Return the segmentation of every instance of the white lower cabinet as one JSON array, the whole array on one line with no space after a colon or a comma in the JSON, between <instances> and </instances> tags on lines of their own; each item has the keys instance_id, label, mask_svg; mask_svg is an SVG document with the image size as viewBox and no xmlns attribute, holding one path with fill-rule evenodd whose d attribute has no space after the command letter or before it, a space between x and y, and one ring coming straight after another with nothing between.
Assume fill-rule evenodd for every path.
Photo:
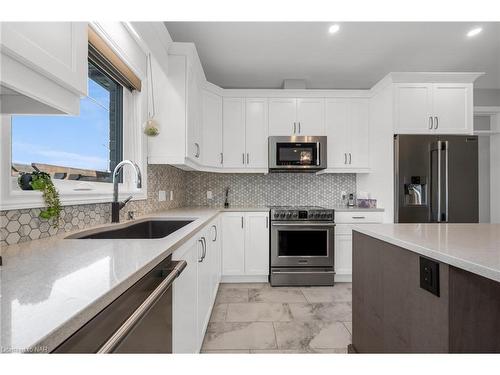
<instances>
[{"instance_id":1,"label":"white lower cabinet","mask_svg":"<svg viewBox=\"0 0 500 375\"><path fill-rule=\"evenodd\" d=\"M242 281L265 281L269 273L269 217L268 212L229 212L222 215L222 275L226 280L235 282Z\"/></svg>"},{"instance_id":2,"label":"white lower cabinet","mask_svg":"<svg viewBox=\"0 0 500 375\"><path fill-rule=\"evenodd\" d=\"M216 218L202 229L200 233L173 253L173 260L183 260L187 261L187 266L175 282L173 288L173 353L196 353L200 351L216 296L221 275L221 268L220 264L221 258L221 243L219 233L219 225L220 219Z\"/></svg>"},{"instance_id":3,"label":"white lower cabinet","mask_svg":"<svg viewBox=\"0 0 500 375\"><path fill-rule=\"evenodd\" d=\"M353 224L358 225L373 223L383 223L383 212L379 211L374 212L360 211L352 211L350 212L335 212L335 235L334 246L335 257L334 261L335 275L335 282L352 282L352 234Z\"/></svg>"}]
</instances>

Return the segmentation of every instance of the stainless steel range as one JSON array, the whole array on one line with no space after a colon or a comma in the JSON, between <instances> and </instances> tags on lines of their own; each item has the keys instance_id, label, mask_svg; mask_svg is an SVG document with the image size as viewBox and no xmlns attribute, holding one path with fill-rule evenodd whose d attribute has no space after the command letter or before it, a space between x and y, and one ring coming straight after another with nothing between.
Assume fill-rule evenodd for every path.
<instances>
[{"instance_id":1,"label":"stainless steel range","mask_svg":"<svg viewBox=\"0 0 500 375\"><path fill-rule=\"evenodd\" d=\"M270 283L274 286L280 286L301 285L305 286L320 285L334 285L334 210L318 207L272 207L271 212L271 228Z\"/></svg>"}]
</instances>

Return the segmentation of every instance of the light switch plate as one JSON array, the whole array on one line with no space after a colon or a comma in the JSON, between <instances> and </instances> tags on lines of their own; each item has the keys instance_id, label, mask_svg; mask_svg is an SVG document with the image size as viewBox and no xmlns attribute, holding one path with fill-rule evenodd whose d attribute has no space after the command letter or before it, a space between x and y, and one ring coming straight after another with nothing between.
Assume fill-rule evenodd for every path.
<instances>
[{"instance_id":1,"label":"light switch plate","mask_svg":"<svg viewBox=\"0 0 500 375\"><path fill-rule=\"evenodd\" d=\"M161 201L166 201L166 191L160 190L158 193L158 199L161 203Z\"/></svg>"},{"instance_id":2,"label":"light switch plate","mask_svg":"<svg viewBox=\"0 0 500 375\"><path fill-rule=\"evenodd\" d=\"M169 194L169 199L171 202L174 198L174 193L172 189Z\"/></svg>"},{"instance_id":3,"label":"light switch plate","mask_svg":"<svg viewBox=\"0 0 500 375\"><path fill-rule=\"evenodd\" d=\"M213 199L213 196L212 191L207 191L207 199L209 200Z\"/></svg>"}]
</instances>

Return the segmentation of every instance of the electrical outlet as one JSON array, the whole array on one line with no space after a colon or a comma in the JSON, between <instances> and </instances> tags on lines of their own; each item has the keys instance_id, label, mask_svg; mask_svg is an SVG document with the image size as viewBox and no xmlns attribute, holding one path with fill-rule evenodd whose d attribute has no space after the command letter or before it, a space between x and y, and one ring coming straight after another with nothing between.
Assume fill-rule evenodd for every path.
<instances>
[{"instance_id":1,"label":"electrical outlet","mask_svg":"<svg viewBox=\"0 0 500 375\"><path fill-rule=\"evenodd\" d=\"M213 199L213 196L212 191L207 191L207 199L209 200Z\"/></svg>"},{"instance_id":2,"label":"electrical outlet","mask_svg":"<svg viewBox=\"0 0 500 375\"><path fill-rule=\"evenodd\" d=\"M174 200L174 192L175 191L171 190L169 196L169 200L172 201Z\"/></svg>"},{"instance_id":3,"label":"electrical outlet","mask_svg":"<svg viewBox=\"0 0 500 375\"><path fill-rule=\"evenodd\" d=\"M160 202L165 201L166 201L166 191L160 190L158 193L158 199Z\"/></svg>"}]
</instances>

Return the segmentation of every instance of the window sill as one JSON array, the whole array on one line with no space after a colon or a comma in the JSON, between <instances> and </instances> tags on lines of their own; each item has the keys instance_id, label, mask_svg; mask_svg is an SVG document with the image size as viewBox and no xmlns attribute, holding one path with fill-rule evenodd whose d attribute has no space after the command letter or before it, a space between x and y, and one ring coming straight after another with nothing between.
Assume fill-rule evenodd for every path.
<instances>
[{"instance_id":1,"label":"window sill","mask_svg":"<svg viewBox=\"0 0 500 375\"><path fill-rule=\"evenodd\" d=\"M65 181L63 182L55 180L55 184L58 189L62 206L85 204L108 203L112 201L112 184L104 184L104 186L98 186L104 183L80 183L76 181ZM18 189L15 177L12 182L8 196L2 196L0 206L0 210L6 210L45 207L41 191L25 191ZM122 187L119 190L119 200L124 199L131 195L133 200L143 200L147 199L146 186L139 190Z\"/></svg>"}]
</instances>

